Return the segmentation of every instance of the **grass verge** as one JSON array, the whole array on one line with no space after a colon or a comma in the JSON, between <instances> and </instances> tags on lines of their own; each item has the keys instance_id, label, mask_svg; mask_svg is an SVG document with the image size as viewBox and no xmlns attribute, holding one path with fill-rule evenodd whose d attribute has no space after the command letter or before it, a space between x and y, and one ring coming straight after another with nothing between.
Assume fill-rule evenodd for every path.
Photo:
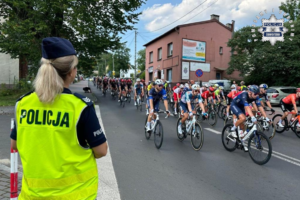
<instances>
[{"instance_id":1,"label":"grass verge","mask_svg":"<svg viewBox=\"0 0 300 200\"><path fill-rule=\"evenodd\" d=\"M24 94L25 94L29 91L20 90L16 90L18 91L14 91L12 94L8 95L0 95L0 106L15 106L16 100L21 96Z\"/></svg>"}]
</instances>

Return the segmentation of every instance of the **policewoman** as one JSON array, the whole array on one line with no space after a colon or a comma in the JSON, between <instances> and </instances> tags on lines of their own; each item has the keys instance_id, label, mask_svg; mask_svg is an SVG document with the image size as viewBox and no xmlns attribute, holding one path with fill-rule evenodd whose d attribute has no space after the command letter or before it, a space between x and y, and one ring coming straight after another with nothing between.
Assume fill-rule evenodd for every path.
<instances>
[{"instance_id":1,"label":"policewoman","mask_svg":"<svg viewBox=\"0 0 300 200\"><path fill-rule=\"evenodd\" d=\"M42 54L41 65L34 81L34 91L24 95L17 101L16 106L15 127L12 131L11 136L11 144L14 150L18 150L21 158L23 169L22 189L18 200L41 200L45 199L50 200L95 200L97 196L98 180L97 166L95 158L99 158L106 155L107 151L107 145L106 138L99 124L92 102L87 98L78 94L73 94L68 88L75 78L77 71L78 60L73 45L66 39L54 37L49 37L42 40Z\"/></svg>"}]
</instances>

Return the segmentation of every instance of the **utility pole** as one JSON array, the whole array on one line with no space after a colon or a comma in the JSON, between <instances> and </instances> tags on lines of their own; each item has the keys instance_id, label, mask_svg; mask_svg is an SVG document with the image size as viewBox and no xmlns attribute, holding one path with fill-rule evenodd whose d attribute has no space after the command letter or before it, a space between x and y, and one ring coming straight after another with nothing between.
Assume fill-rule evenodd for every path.
<instances>
[{"instance_id":1,"label":"utility pole","mask_svg":"<svg viewBox=\"0 0 300 200\"><path fill-rule=\"evenodd\" d=\"M136 61L136 52L137 38L137 31L135 31L135 57L134 55L135 59L135 67L134 71L135 69L135 75L134 80L136 83L136 70L137 66Z\"/></svg>"}]
</instances>

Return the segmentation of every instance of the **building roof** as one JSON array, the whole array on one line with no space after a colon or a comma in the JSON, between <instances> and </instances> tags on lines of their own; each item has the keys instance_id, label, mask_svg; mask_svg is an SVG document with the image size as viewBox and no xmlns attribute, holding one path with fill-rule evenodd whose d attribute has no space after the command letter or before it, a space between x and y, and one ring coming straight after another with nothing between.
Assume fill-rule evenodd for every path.
<instances>
[{"instance_id":1,"label":"building roof","mask_svg":"<svg viewBox=\"0 0 300 200\"><path fill-rule=\"evenodd\" d=\"M171 29L163 34L159 36L147 43L142 46L147 46L152 43L158 40L171 33L172 32L173 32L181 28L182 27L190 26L195 25L209 23L216 22L222 26L226 29L232 32L233 30L233 26L230 28L221 23L219 20L215 19L210 19L212 20L200 21L202 22L197 22L186 24L179 25Z\"/></svg>"}]
</instances>

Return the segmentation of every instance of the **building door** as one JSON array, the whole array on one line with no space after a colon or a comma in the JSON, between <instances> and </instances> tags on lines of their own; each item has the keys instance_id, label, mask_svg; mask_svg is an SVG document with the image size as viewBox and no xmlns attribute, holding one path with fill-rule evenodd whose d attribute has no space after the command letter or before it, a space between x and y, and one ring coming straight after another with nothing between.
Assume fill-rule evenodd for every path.
<instances>
[{"instance_id":1,"label":"building door","mask_svg":"<svg viewBox=\"0 0 300 200\"><path fill-rule=\"evenodd\" d=\"M149 73L149 81L153 81L153 73L151 73L153 72Z\"/></svg>"},{"instance_id":2,"label":"building door","mask_svg":"<svg viewBox=\"0 0 300 200\"><path fill-rule=\"evenodd\" d=\"M170 82L172 82L172 69L168 69L167 72L167 80Z\"/></svg>"},{"instance_id":3,"label":"building door","mask_svg":"<svg viewBox=\"0 0 300 200\"><path fill-rule=\"evenodd\" d=\"M161 71L159 69L157 73L157 78L160 79L161 79Z\"/></svg>"},{"instance_id":4,"label":"building door","mask_svg":"<svg viewBox=\"0 0 300 200\"><path fill-rule=\"evenodd\" d=\"M219 80L221 79L221 73L217 72L216 73L216 79Z\"/></svg>"}]
</instances>

